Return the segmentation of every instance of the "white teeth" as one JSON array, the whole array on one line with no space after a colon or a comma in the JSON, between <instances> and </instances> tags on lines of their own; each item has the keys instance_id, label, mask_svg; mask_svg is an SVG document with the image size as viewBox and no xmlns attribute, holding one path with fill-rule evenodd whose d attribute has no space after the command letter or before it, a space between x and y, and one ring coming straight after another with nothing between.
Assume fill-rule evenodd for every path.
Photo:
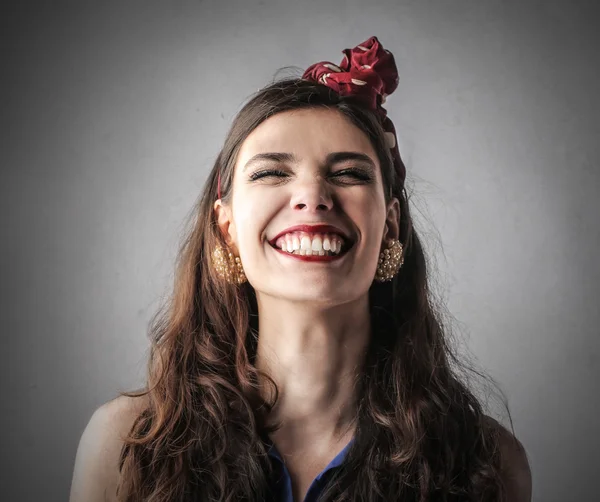
<instances>
[{"instance_id":1,"label":"white teeth","mask_svg":"<svg viewBox=\"0 0 600 502\"><path fill-rule=\"evenodd\" d=\"M323 256L329 254L339 254L342 247L342 239L335 235L323 234L319 234L309 235L301 233L293 233L280 237L275 243L276 247L286 252L301 255L316 255Z\"/></svg>"},{"instance_id":2,"label":"white teeth","mask_svg":"<svg viewBox=\"0 0 600 502\"><path fill-rule=\"evenodd\" d=\"M321 256L325 256L325 252L323 248L322 243L321 237L317 236L315 236L312 241L312 254L317 254Z\"/></svg>"},{"instance_id":3,"label":"white teeth","mask_svg":"<svg viewBox=\"0 0 600 502\"><path fill-rule=\"evenodd\" d=\"M291 252L295 249L293 239L290 237L292 236L286 236L286 237L285 241L287 246L286 250L287 252Z\"/></svg>"},{"instance_id":4,"label":"white teeth","mask_svg":"<svg viewBox=\"0 0 600 502\"><path fill-rule=\"evenodd\" d=\"M322 239L318 236L315 236L312 241L312 248L311 246L312 251L323 251L322 243Z\"/></svg>"},{"instance_id":5,"label":"white teeth","mask_svg":"<svg viewBox=\"0 0 600 502\"><path fill-rule=\"evenodd\" d=\"M301 238L300 249L302 251L306 251L311 249L311 241L309 237L305 236Z\"/></svg>"}]
</instances>

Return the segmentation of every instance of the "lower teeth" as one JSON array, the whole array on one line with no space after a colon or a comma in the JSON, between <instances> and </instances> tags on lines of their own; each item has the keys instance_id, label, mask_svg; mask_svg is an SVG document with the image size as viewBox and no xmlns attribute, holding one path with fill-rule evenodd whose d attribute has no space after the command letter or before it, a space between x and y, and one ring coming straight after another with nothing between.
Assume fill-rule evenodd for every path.
<instances>
[{"instance_id":1,"label":"lower teeth","mask_svg":"<svg viewBox=\"0 0 600 502\"><path fill-rule=\"evenodd\" d=\"M337 255L337 253L333 253L330 251L324 251L324 255L321 255L317 252L305 253L303 254L298 250L291 251L293 252L286 251L287 253L296 255L305 256L333 256Z\"/></svg>"}]
</instances>

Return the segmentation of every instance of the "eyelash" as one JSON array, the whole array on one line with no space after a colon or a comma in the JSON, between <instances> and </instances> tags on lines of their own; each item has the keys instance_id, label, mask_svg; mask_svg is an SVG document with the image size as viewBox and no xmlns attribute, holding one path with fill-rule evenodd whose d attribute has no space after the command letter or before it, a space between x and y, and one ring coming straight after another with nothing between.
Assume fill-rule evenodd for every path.
<instances>
[{"instance_id":1,"label":"eyelash","mask_svg":"<svg viewBox=\"0 0 600 502\"><path fill-rule=\"evenodd\" d=\"M363 171L358 169L350 169L346 169L336 172L333 176L343 176L350 175L362 181L371 181L371 176ZM269 176L286 176L289 174L284 171L277 169L268 169L253 173L249 178L253 181Z\"/></svg>"}]
</instances>

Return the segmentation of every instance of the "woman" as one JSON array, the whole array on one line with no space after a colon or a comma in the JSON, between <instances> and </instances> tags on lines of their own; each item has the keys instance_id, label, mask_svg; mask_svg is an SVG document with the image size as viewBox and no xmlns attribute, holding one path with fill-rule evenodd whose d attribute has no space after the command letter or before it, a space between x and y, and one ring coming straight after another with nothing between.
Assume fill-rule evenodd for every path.
<instances>
[{"instance_id":1,"label":"woman","mask_svg":"<svg viewBox=\"0 0 600 502\"><path fill-rule=\"evenodd\" d=\"M125 501L305 500L350 501L530 501L531 484L529 468L522 445L498 423L483 414L481 405L450 367L455 362L429 294L425 255L412 224L404 185L405 169L398 151L394 127L381 105L399 83L393 57L374 37L345 52L340 66L324 61L311 66L301 78L278 81L258 92L236 117L201 196L193 229L182 247L172 303L155 322L147 389L137 393L127 393L97 409L82 437L76 462L70 501L116 500Z\"/></svg>"}]
</instances>

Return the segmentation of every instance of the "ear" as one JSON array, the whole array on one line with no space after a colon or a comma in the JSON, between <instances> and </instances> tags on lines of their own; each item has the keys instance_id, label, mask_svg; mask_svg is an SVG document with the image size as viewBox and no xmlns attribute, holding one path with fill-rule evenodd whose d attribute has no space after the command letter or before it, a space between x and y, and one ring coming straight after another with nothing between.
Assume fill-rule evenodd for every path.
<instances>
[{"instance_id":1,"label":"ear","mask_svg":"<svg viewBox=\"0 0 600 502\"><path fill-rule=\"evenodd\" d=\"M215 201L213 208L215 212L215 218L217 222L217 225L226 243L233 251L237 252L236 239L237 239L235 223L233 217L231 206L223 203L221 199Z\"/></svg>"},{"instance_id":2,"label":"ear","mask_svg":"<svg viewBox=\"0 0 600 502\"><path fill-rule=\"evenodd\" d=\"M383 239L383 243L388 243L394 240L399 240L400 228L399 224L400 220L400 204L398 199L395 196L390 202L387 207L387 213L384 232Z\"/></svg>"}]
</instances>

